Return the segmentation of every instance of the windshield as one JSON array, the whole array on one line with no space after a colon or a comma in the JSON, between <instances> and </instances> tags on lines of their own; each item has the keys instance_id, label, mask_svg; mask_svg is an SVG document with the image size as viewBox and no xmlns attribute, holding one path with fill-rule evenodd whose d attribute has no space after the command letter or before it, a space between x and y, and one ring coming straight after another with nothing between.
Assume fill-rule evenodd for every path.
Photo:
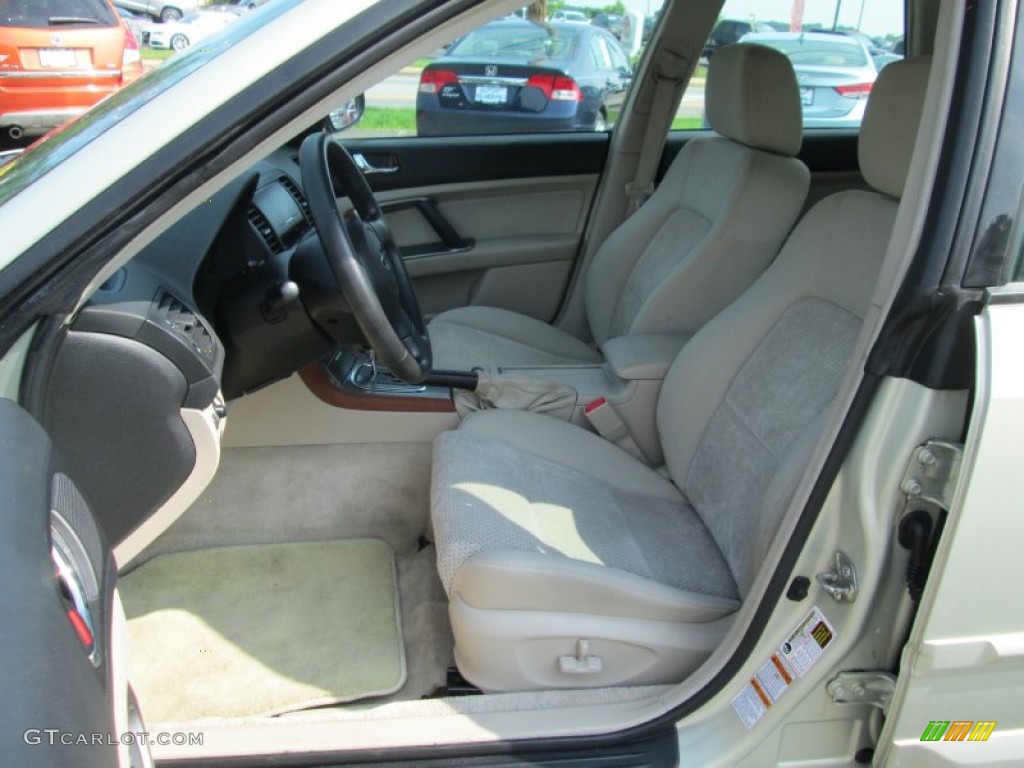
<instances>
[{"instance_id":1,"label":"windshield","mask_svg":"<svg viewBox=\"0 0 1024 768\"><path fill-rule=\"evenodd\" d=\"M506 57L533 60L543 58L553 60L568 60L573 58L579 38L579 32L535 25L515 24L506 26L485 26L473 31L453 46L447 55L455 58Z\"/></svg>"},{"instance_id":2,"label":"windshield","mask_svg":"<svg viewBox=\"0 0 1024 768\"><path fill-rule=\"evenodd\" d=\"M117 24L117 20L109 5L103 0L0 0L0 27L29 28L44 28L74 26L90 26L95 25L112 26Z\"/></svg>"},{"instance_id":3,"label":"windshield","mask_svg":"<svg viewBox=\"0 0 1024 768\"><path fill-rule=\"evenodd\" d=\"M834 40L816 40L802 37L798 38L776 39L772 36L756 37L750 36L744 40L774 48L786 54L794 65L852 67L862 67L868 65L867 55L862 47L853 42Z\"/></svg>"}]
</instances>

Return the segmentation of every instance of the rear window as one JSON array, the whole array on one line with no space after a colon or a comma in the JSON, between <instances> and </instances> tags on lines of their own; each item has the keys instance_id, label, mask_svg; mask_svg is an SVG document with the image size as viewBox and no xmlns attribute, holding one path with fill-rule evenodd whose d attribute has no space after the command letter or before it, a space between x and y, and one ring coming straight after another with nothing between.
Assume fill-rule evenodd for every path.
<instances>
[{"instance_id":1,"label":"rear window","mask_svg":"<svg viewBox=\"0 0 1024 768\"><path fill-rule=\"evenodd\" d=\"M97 26L116 26L118 21L112 9L105 0L0 0L0 27L31 28L79 28Z\"/></svg>"},{"instance_id":2,"label":"rear window","mask_svg":"<svg viewBox=\"0 0 1024 768\"><path fill-rule=\"evenodd\" d=\"M471 32L454 46L447 54L452 57L481 58L499 57L504 58L520 58L526 60L544 59L553 60L568 60L573 58L579 38L578 34L564 30L549 29L539 26L523 26L517 25L513 27L483 27Z\"/></svg>"},{"instance_id":3,"label":"rear window","mask_svg":"<svg viewBox=\"0 0 1024 768\"><path fill-rule=\"evenodd\" d=\"M865 50L858 45L845 42L796 39L774 40L770 38L756 38L749 41L777 49L787 55L794 65L815 66L860 67L869 65Z\"/></svg>"}]
</instances>

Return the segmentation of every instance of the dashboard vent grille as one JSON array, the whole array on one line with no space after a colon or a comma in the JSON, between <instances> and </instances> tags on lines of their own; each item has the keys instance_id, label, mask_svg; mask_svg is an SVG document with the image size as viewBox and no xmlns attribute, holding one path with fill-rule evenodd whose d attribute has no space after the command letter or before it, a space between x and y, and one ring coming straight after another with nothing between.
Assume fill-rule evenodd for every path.
<instances>
[{"instance_id":1,"label":"dashboard vent grille","mask_svg":"<svg viewBox=\"0 0 1024 768\"><path fill-rule=\"evenodd\" d=\"M283 244L266 217L258 207L251 205L246 213L249 221L273 254L279 254L285 249Z\"/></svg>"},{"instance_id":2,"label":"dashboard vent grille","mask_svg":"<svg viewBox=\"0 0 1024 768\"><path fill-rule=\"evenodd\" d=\"M312 226L312 217L309 204L300 188L287 176L282 176L279 181L287 190L299 206L305 218L307 225L307 229Z\"/></svg>"},{"instance_id":3,"label":"dashboard vent grille","mask_svg":"<svg viewBox=\"0 0 1024 768\"><path fill-rule=\"evenodd\" d=\"M178 299L165 290L160 296L157 303L156 314L164 323L186 339L196 352L206 357L213 357L215 353L215 343L212 334L194 312Z\"/></svg>"}]
</instances>

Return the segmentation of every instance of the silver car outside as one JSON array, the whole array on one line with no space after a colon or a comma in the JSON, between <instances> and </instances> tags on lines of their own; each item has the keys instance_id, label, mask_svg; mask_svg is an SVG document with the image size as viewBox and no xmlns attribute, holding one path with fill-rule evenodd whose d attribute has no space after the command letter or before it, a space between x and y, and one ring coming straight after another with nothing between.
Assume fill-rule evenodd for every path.
<instances>
[{"instance_id":1,"label":"silver car outside","mask_svg":"<svg viewBox=\"0 0 1024 768\"><path fill-rule=\"evenodd\" d=\"M791 60L800 88L804 128L854 128L860 125L870 91L878 74L878 69L868 49L860 39L838 33L749 33L741 38L741 42L765 45L782 51Z\"/></svg>"},{"instance_id":2,"label":"silver car outside","mask_svg":"<svg viewBox=\"0 0 1024 768\"><path fill-rule=\"evenodd\" d=\"M197 10L200 0L115 0L115 5L134 12L145 14L153 18L164 22L177 20L188 14Z\"/></svg>"}]
</instances>

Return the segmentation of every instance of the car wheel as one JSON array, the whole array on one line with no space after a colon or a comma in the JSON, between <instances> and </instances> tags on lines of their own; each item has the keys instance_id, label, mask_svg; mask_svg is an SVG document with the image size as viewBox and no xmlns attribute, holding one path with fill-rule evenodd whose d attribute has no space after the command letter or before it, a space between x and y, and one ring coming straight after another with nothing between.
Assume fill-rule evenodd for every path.
<instances>
[{"instance_id":1,"label":"car wheel","mask_svg":"<svg viewBox=\"0 0 1024 768\"><path fill-rule=\"evenodd\" d=\"M164 7L160 14L160 20L163 22L168 22L180 20L182 17L182 13L179 9L171 7Z\"/></svg>"},{"instance_id":2,"label":"car wheel","mask_svg":"<svg viewBox=\"0 0 1024 768\"><path fill-rule=\"evenodd\" d=\"M174 51L179 52L185 49L189 46L189 39L184 35L179 33L172 36L170 42L170 46Z\"/></svg>"},{"instance_id":3,"label":"car wheel","mask_svg":"<svg viewBox=\"0 0 1024 768\"><path fill-rule=\"evenodd\" d=\"M598 132L607 132L608 128L608 124L605 115L600 111L595 118L593 125L593 131Z\"/></svg>"}]
</instances>

